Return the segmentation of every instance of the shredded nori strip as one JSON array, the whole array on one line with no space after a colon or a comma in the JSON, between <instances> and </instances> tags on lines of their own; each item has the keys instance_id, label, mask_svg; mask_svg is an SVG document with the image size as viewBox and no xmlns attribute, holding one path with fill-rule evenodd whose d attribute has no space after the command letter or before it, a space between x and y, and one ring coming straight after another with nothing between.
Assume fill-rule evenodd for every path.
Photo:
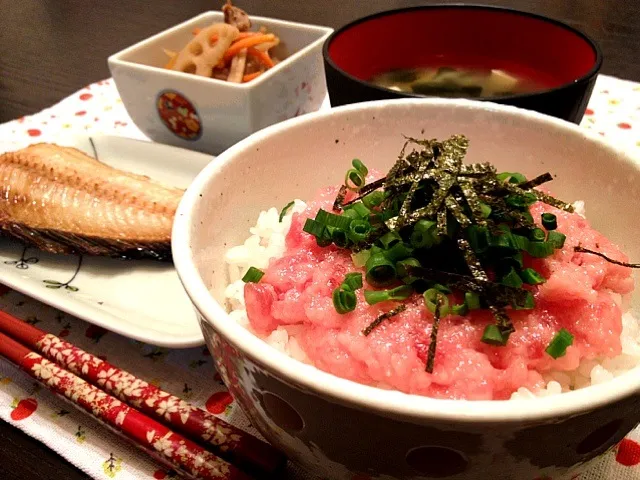
<instances>
[{"instance_id":1,"label":"shredded nori strip","mask_svg":"<svg viewBox=\"0 0 640 480\"><path fill-rule=\"evenodd\" d=\"M430 337L430 343L428 349L427 359L426 364L426 372L431 373L433 372L434 363L435 359L437 343L437 337L439 328L440 318L440 311L443 301L441 295L438 295L434 313L434 317Z\"/></svg>"},{"instance_id":2,"label":"shredded nori strip","mask_svg":"<svg viewBox=\"0 0 640 480\"><path fill-rule=\"evenodd\" d=\"M518 184L519 187L524 190L531 189L553 180L553 176L548 172L536 177L526 182Z\"/></svg>"},{"instance_id":3,"label":"shredded nori strip","mask_svg":"<svg viewBox=\"0 0 640 480\"><path fill-rule=\"evenodd\" d=\"M397 307L391 310L380 315L363 330L362 333L365 336L367 336L377 327L385 320L390 318L406 310L406 304L402 304Z\"/></svg>"},{"instance_id":4,"label":"shredded nori strip","mask_svg":"<svg viewBox=\"0 0 640 480\"><path fill-rule=\"evenodd\" d=\"M592 250L579 246L575 246L574 249L575 252L590 254L598 256L610 263L630 268L640 268L640 264L629 263L612 259L600 252Z\"/></svg>"}]
</instances>

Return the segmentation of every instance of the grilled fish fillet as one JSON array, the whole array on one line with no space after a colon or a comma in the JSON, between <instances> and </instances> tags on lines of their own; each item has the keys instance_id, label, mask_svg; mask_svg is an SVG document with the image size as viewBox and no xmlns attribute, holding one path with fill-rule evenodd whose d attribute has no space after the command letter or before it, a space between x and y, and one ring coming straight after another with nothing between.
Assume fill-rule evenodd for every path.
<instances>
[{"instance_id":1,"label":"grilled fish fillet","mask_svg":"<svg viewBox=\"0 0 640 480\"><path fill-rule=\"evenodd\" d=\"M108 166L76 149L41 143L13 152L0 155L0 233L13 237L47 252L95 255L128 258L150 258L161 260L171 260L170 242L171 230L176 209L184 190L164 186L144 176L128 173Z\"/></svg>"}]
</instances>

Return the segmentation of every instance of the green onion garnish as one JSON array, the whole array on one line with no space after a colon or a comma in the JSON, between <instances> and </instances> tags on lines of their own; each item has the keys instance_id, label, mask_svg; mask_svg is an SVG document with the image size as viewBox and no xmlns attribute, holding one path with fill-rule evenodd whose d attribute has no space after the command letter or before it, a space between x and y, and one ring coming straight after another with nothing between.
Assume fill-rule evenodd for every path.
<instances>
[{"instance_id":1,"label":"green onion garnish","mask_svg":"<svg viewBox=\"0 0 640 480\"><path fill-rule=\"evenodd\" d=\"M370 214L371 213L369 209L362 203L355 203L345 208L344 207L345 215L348 211L352 211L360 218L367 218Z\"/></svg>"},{"instance_id":2,"label":"green onion garnish","mask_svg":"<svg viewBox=\"0 0 640 480\"><path fill-rule=\"evenodd\" d=\"M331 233L331 239L334 244L339 247L343 248L349 246L350 240L347 234L344 230L338 228L334 228Z\"/></svg>"},{"instance_id":3,"label":"green onion garnish","mask_svg":"<svg viewBox=\"0 0 640 480\"><path fill-rule=\"evenodd\" d=\"M521 183L526 182L526 178L523 174L519 173L504 172L496 175L497 179L502 182L507 182L517 184Z\"/></svg>"},{"instance_id":4,"label":"green onion garnish","mask_svg":"<svg viewBox=\"0 0 640 480\"><path fill-rule=\"evenodd\" d=\"M544 241L546 239L546 235L545 231L539 228L534 228L530 233L530 240L540 242Z\"/></svg>"},{"instance_id":5,"label":"green onion garnish","mask_svg":"<svg viewBox=\"0 0 640 480\"><path fill-rule=\"evenodd\" d=\"M363 287L363 282L362 273L357 272L353 272L346 275L344 280L342 286L351 290L351 291L355 291Z\"/></svg>"},{"instance_id":6,"label":"green onion garnish","mask_svg":"<svg viewBox=\"0 0 640 480\"><path fill-rule=\"evenodd\" d=\"M366 263L371 255L371 251L369 250L362 250L351 255L354 266L358 267L359 268L363 267L367 264Z\"/></svg>"},{"instance_id":7,"label":"green onion garnish","mask_svg":"<svg viewBox=\"0 0 640 480\"><path fill-rule=\"evenodd\" d=\"M384 192L377 190L367 195L362 198L362 202L367 208L372 209L380 205L384 201L385 197Z\"/></svg>"},{"instance_id":8,"label":"green onion garnish","mask_svg":"<svg viewBox=\"0 0 640 480\"><path fill-rule=\"evenodd\" d=\"M562 249L564 245L566 239L566 235L554 230L555 231L550 231L546 240L550 243L557 249Z\"/></svg>"},{"instance_id":9,"label":"green onion garnish","mask_svg":"<svg viewBox=\"0 0 640 480\"><path fill-rule=\"evenodd\" d=\"M431 313L435 313L437 304L440 303L440 313L441 317L448 315L449 311L449 300L447 296L438 290L434 288L430 288L424 292L423 297L424 295L425 304L427 308Z\"/></svg>"},{"instance_id":10,"label":"green onion garnish","mask_svg":"<svg viewBox=\"0 0 640 480\"><path fill-rule=\"evenodd\" d=\"M478 294L474 292L465 292L465 303L471 311L472 310L479 309L481 306L480 302L480 298Z\"/></svg>"},{"instance_id":11,"label":"green onion garnish","mask_svg":"<svg viewBox=\"0 0 640 480\"><path fill-rule=\"evenodd\" d=\"M334 306L336 310L339 314L344 314L350 312L354 310L356 306L357 300L355 293L352 291L346 290L341 287L337 287L333 292L332 298Z\"/></svg>"},{"instance_id":12,"label":"green onion garnish","mask_svg":"<svg viewBox=\"0 0 640 480\"><path fill-rule=\"evenodd\" d=\"M359 191L365 184L365 178L363 174L359 171L354 168L347 171L345 178L345 184L349 190L355 191Z\"/></svg>"},{"instance_id":13,"label":"green onion garnish","mask_svg":"<svg viewBox=\"0 0 640 480\"><path fill-rule=\"evenodd\" d=\"M388 285L394 281L396 277L396 272L394 264L381 253L377 253L370 256L365 265L367 282L374 287L383 287Z\"/></svg>"},{"instance_id":14,"label":"green onion garnish","mask_svg":"<svg viewBox=\"0 0 640 480\"><path fill-rule=\"evenodd\" d=\"M363 220L358 219L351 222L349 226L348 235L351 241L355 243L360 243L365 241L371 231L371 225L367 222Z\"/></svg>"},{"instance_id":15,"label":"green onion garnish","mask_svg":"<svg viewBox=\"0 0 640 480\"><path fill-rule=\"evenodd\" d=\"M406 267L421 267L421 264L418 259L414 258L407 258L398 262L397 262L395 266L398 277L406 284L410 284L415 282L418 278L410 275Z\"/></svg>"},{"instance_id":16,"label":"green onion garnish","mask_svg":"<svg viewBox=\"0 0 640 480\"><path fill-rule=\"evenodd\" d=\"M514 309L518 310L533 309L535 306L535 301L533 296L531 292L530 291L526 291L526 296L525 294L524 300L519 303L514 302L513 307Z\"/></svg>"},{"instance_id":17,"label":"green onion garnish","mask_svg":"<svg viewBox=\"0 0 640 480\"><path fill-rule=\"evenodd\" d=\"M506 345L507 339L503 335L500 330L498 326L494 324L490 324L485 327L481 341L484 343L494 346L502 346Z\"/></svg>"},{"instance_id":18,"label":"green onion garnish","mask_svg":"<svg viewBox=\"0 0 640 480\"><path fill-rule=\"evenodd\" d=\"M255 283L259 282L262 277L264 276L264 272L259 269L252 266L251 266L242 278L242 281L246 283Z\"/></svg>"},{"instance_id":19,"label":"green onion garnish","mask_svg":"<svg viewBox=\"0 0 640 480\"><path fill-rule=\"evenodd\" d=\"M377 241L382 248L386 250L389 249L397 243L402 241L402 237L398 233L394 231L390 231L380 237Z\"/></svg>"},{"instance_id":20,"label":"green onion garnish","mask_svg":"<svg viewBox=\"0 0 640 480\"><path fill-rule=\"evenodd\" d=\"M316 237L321 237L325 229L325 225L322 224L311 218L307 218L303 227L303 231L312 235Z\"/></svg>"},{"instance_id":21,"label":"green onion garnish","mask_svg":"<svg viewBox=\"0 0 640 480\"><path fill-rule=\"evenodd\" d=\"M285 215L286 215L290 208L294 206L295 202L296 201L291 201L286 205L284 206L279 215L279 222L281 223L283 220Z\"/></svg>"},{"instance_id":22,"label":"green onion garnish","mask_svg":"<svg viewBox=\"0 0 640 480\"><path fill-rule=\"evenodd\" d=\"M555 359L559 358L565 355L568 347L573 344L574 336L570 332L563 328L554 336L548 346L545 350L547 354L548 354Z\"/></svg>"},{"instance_id":23,"label":"green onion garnish","mask_svg":"<svg viewBox=\"0 0 640 480\"><path fill-rule=\"evenodd\" d=\"M394 301L399 301L407 299L413 292L413 288L409 285L402 285L393 289L385 290L364 290L364 296L366 301L370 306L380 302L393 300Z\"/></svg>"},{"instance_id":24,"label":"green onion garnish","mask_svg":"<svg viewBox=\"0 0 640 480\"><path fill-rule=\"evenodd\" d=\"M466 303L461 303L463 304L457 304L452 306L451 308L451 312L452 314L460 316L464 316L468 314L469 310L469 308Z\"/></svg>"},{"instance_id":25,"label":"green onion garnish","mask_svg":"<svg viewBox=\"0 0 640 480\"><path fill-rule=\"evenodd\" d=\"M320 223L328 227L333 227L338 228L342 230L347 230L352 220L352 219L347 216L330 213L322 209L320 209L317 213L315 220Z\"/></svg>"},{"instance_id":26,"label":"green onion garnish","mask_svg":"<svg viewBox=\"0 0 640 480\"><path fill-rule=\"evenodd\" d=\"M414 248L428 248L436 244L440 243L441 239L438 235L437 230L436 221L420 220L415 225L410 240Z\"/></svg>"},{"instance_id":27,"label":"green onion garnish","mask_svg":"<svg viewBox=\"0 0 640 480\"><path fill-rule=\"evenodd\" d=\"M384 251L384 255L391 261L395 263L401 260L403 260L411 256L414 250L402 242L394 244L390 249Z\"/></svg>"},{"instance_id":28,"label":"green onion garnish","mask_svg":"<svg viewBox=\"0 0 640 480\"><path fill-rule=\"evenodd\" d=\"M520 272L520 276L524 283L531 285L538 285L543 283L547 280L538 272L532 268L526 268Z\"/></svg>"},{"instance_id":29,"label":"green onion garnish","mask_svg":"<svg viewBox=\"0 0 640 480\"><path fill-rule=\"evenodd\" d=\"M549 231L554 230L557 228L557 218L554 214L550 213L543 213L541 216L541 221L542 225L545 229Z\"/></svg>"},{"instance_id":30,"label":"green onion garnish","mask_svg":"<svg viewBox=\"0 0 640 480\"><path fill-rule=\"evenodd\" d=\"M501 280L500 280L502 284L517 288L520 288L524 282L522 280L514 268L510 268L510 270L506 274L502 276Z\"/></svg>"},{"instance_id":31,"label":"green onion garnish","mask_svg":"<svg viewBox=\"0 0 640 480\"><path fill-rule=\"evenodd\" d=\"M354 169L355 169L365 177L368 173L368 168L364 165L362 161L356 158L352 160L352 165Z\"/></svg>"},{"instance_id":32,"label":"green onion garnish","mask_svg":"<svg viewBox=\"0 0 640 480\"><path fill-rule=\"evenodd\" d=\"M532 257L539 258L544 258L549 256L554 253L555 247L553 243L548 241L544 242L530 242L527 251Z\"/></svg>"}]
</instances>

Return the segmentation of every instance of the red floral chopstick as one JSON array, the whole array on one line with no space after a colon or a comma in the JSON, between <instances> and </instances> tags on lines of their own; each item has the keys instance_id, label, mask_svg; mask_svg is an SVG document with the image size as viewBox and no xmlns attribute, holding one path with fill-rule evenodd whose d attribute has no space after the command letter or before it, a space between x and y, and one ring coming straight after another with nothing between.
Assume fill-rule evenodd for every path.
<instances>
[{"instance_id":1,"label":"red floral chopstick","mask_svg":"<svg viewBox=\"0 0 640 480\"><path fill-rule=\"evenodd\" d=\"M90 413L110 427L122 433L147 451L152 451L155 456L192 476L204 480L247 480L251 478L237 468L185 438L173 432L165 426L143 414L36 353L0 332L0 355L4 356L17 365L31 376L42 383L54 392L70 400L76 405Z\"/></svg>"},{"instance_id":2,"label":"red floral chopstick","mask_svg":"<svg viewBox=\"0 0 640 480\"><path fill-rule=\"evenodd\" d=\"M101 388L145 413L165 422L177 431L197 442L205 442L213 446L217 453L235 465L251 473L274 475L286 465L286 456L270 445L214 416L205 410L192 406L180 398L163 391L148 383L51 334L45 332L0 310L0 331L4 332L89 382Z\"/></svg>"}]
</instances>

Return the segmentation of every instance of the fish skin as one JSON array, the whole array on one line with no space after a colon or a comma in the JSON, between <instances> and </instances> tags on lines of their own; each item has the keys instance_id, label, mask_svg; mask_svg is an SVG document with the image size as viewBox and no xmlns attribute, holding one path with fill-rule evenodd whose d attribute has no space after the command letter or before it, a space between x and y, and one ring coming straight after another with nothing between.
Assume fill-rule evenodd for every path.
<instances>
[{"instance_id":1,"label":"fish skin","mask_svg":"<svg viewBox=\"0 0 640 480\"><path fill-rule=\"evenodd\" d=\"M176 209L184 191L180 189L165 186L146 177L113 168L74 148L40 142L15 152L0 154L0 234L12 237L47 252L57 254L79 254L136 259L148 258L163 261L171 260L171 230Z\"/></svg>"}]
</instances>

